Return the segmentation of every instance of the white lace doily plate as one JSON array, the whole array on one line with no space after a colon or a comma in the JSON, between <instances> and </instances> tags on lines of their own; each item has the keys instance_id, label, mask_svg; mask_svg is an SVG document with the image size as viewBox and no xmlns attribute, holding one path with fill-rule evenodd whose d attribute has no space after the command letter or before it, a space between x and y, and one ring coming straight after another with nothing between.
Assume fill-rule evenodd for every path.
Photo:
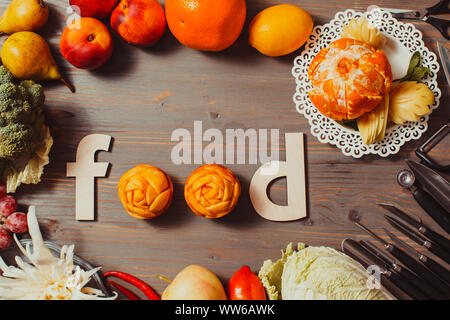
<instances>
[{"instance_id":1,"label":"white lace doily plate","mask_svg":"<svg viewBox=\"0 0 450 320\"><path fill-rule=\"evenodd\" d=\"M406 142L419 139L427 129L428 115L421 117L418 122L408 122L402 125L391 125L387 128L385 137L382 141L369 146L364 144L359 132L343 126L331 119L321 114L309 99L308 93L312 88L308 75L308 70L311 62L318 52L340 37L343 26L347 24L353 19L357 19L363 16L375 25L388 39L384 48L392 67L394 79L402 78L406 73L411 55L418 50L422 57L422 63L432 71L424 81L434 93L435 103L430 107L431 111L438 107L441 94L437 84L437 74L439 70L439 65L435 54L425 47L422 37L422 33L409 23L398 22L389 12L376 8L368 12L361 13L350 10L338 12L330 23L320 26L316 26L309 38L301 55L295 58L292 73L296 80L296 92L293 97L297 111L308 119L311 128L311 132L320 142L333 144L342 150L344 155L358 158L368 154L375 154L384 157L397 153Z\"/></svg>"}]
</instances>

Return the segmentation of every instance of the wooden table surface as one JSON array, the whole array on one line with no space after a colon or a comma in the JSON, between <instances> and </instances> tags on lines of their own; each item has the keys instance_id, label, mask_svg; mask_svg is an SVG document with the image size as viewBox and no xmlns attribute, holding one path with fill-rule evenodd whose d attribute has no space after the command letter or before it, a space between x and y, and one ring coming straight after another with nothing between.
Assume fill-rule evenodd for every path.
<instances>
[{"instance_id":1,"label":"wooden table surface","mask_svg":"<svg viewBox=\"0 0 450 320\"><path fill-rule=\"evenodd\" d=\"M301 6L312 14L317 25L327 23L339 11L349 8L364 11L373 1L330 0L326 1L302 0L247 0L248 14L246 25L239 39L231 48L219 53L198 52L181 46L168 30L163 38L154 48L144 49L129 46L116 37L114 55L105 66L93 72L76 69L63 60L59 52L59 39L65 23L66 0L50 0L51 18L42 33L48 41L65 77L77 87L75 95L57 83L46 83L46 112L55 142L50 161L39 185L22 186L16 194L21 205L36 205L45 238L61 244L75 243L77 254L95 265L103 266L103 270L119 270L136 275L149 283L161 293L167 285L157 275L173 278L182 268L190 264L203 265L217 274L224 282L243 265L248 265L257 272L265 259L278 259L281 250L290 242L302 242L316 246L323 245L338 248L344 238L367 239L364 234L347 219L349 210L357 208L367 225L382 233L381 228L387 226L383 219L383 211L374 205L380 201L394 201L421 217L430 225L438 227L419 207L410 194L396 184L396 173L405 166L405 159L417 160L413 152L423 140L407 143L397 155L384 159L377 156L368 156L358 159L344 156L339 149L319 142L311 133L307 120L295 110L292 98L296 87L291 72L293 61L300 51L281 58L264 57L247 44L248 22L259 11L269 6L287 2ZM280 133L301 132L306 133L307 183L309 218L295 222L279 223L263 220L252 208L248 193L249 181L259 165L229 165L243 185L242 195L235 211L220 220L209 220L196 216L189 209L183 197L184 182L197 165L173 165L170 156L174 144L170 141L172 130L179 128L193 129L194 120L202 120L204 129L251 128L280 129ZM121 175L132 167L142 163L152 164L165 170L174 181L175 193L171 208L160 218L150 221L136 220L127 214L118 199L116 186ZM91 133L101 133L113 136L111 152L99 152L97 161L111 162L109 177L97 179L97 215L95 222L79 222L75 220L75 179L66 177L66 163L74 161L77 146L81 138ZM440 107L430 116L429 133L441 126L450 116L448 101L448 85L441 70L438 81L443 94ZM437 1L386 0L376 2L381 7L411 8L429 7ZM428 47L437 54L436 40L444 40L433 27L424 23L416 23ZM286 204L285 183L280 180L269 192L276 203ZM436 160L449 161L450 138L437 147L433 154ZM0 9L5 10L10 0L0 0ZM284 160L284 139L280 146L280 154Z\"/></svg>"}]
</instances>

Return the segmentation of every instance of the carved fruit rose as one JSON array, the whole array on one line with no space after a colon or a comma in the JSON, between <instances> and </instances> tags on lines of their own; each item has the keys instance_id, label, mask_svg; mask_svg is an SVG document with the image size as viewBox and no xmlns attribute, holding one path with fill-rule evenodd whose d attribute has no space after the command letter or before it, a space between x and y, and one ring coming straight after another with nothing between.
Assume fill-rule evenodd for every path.
<instances>
[{"instance_id":1,"label":"carved fruit rose","mask_svg":"<svg viewBox=\"0 0 450 320\"><path fill-rule=\"evenodd\" d=\"M152 219L157 217L167 210L171 203L173 195L173 185L171 179L159 168L148 165L138 165L123 175L120 180L118 186L118 190L119 198L127 212L133 217L139 219Z\"/></svg>"},{"instance_id":2,"label":"carved fruit rose","mask_svg":"<svg viewBox=\"0 0 450 320\"><path fill-rule=\"evenodd\" d=\"M241 190L240 183L231 170L223 166L215 164L208 164L200 167L195 170L186 181L185 188L185 198L189 206L194 213L200 216L208 218L219 218L227 214L233 210L237 203Z\"/></svg>"}]
</instances>

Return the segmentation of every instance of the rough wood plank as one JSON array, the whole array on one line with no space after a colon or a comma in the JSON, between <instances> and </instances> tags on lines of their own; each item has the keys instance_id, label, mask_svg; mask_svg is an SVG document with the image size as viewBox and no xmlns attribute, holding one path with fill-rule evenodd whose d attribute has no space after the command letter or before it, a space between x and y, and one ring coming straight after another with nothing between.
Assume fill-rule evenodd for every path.
<instances>
[{"instance_id":1,"label":"rough wood plank","mask_svg":"<svg viewBox=\"0 0 450 320\"><path fill-rule=\"evenodd\" d=\"M167 284L153 276L160 274L171 278L187 264L199 264L211 269L225 281L245 263L257 272L265 259L276 259L288 242L302 241L312 245L323 245L339 248L342 240L348 237L363 239L368 237L346 219L350 209L359 209L365 223L377 230L387 225L382 218L383 212L374 205L378 201L395 201L422 217L428 224L436 226L414 201L409 193L402 190L395 181L397 171L405 167L404 159L415 159L414 151L420 142L411 142L405 145L398 154L387 159L370 156L358 160L343 156L335 147L319 143L310 133L308 123L295 109L292 99L296 84L291 75L293 60L301 51L276 59L262 56L247 44L248 22L260 10L271 5L287 2L300 5L314 16L316 24L327 23L337 11L349 8L363 10L371 5L371 1L256 0L248 0L249 12L245 29L238 42L226 51L218 53L201 53L182 47L168 31L158 46L148 49L133 48L116 37L116 48L112 59L102 68L93 72L77 70L64 61L58 50L59 37L63 29L66 0L51 0L51 19L42 33L49 41L63 73L77 88L77 94L71 94L66 88L55 83L46 83L46 110L55 140L51 156L51 164L47 167L41 185L21 187L17 194L21 205L36 205L47 238L62 244L74 243L78 254L96 265L103 265L104 270L119 270L131 273L149 282L161 293ZM197 165L176 166L170 161L171 133L176 128L192 129L194 120L202 120L204 128L279 128L281 137L286 132L305 132L309 207L309 219L288 223L266 222L251 209L248 193L249 182L258 165L229 165L238 176L243 186L242 196L236 210L220 220L208 220L195 216L188 208L183 197L184 182ZM164 169L173 179L175 190L173 203L169 211L154 221L135 220L125 212L117 196L116 185L121 175L133 166L141 163L149 163ZM92 133L100 133L113 136L111 153L99 153L98 161L110 162L112 167L108 178L97 179L97 222L75 222L75 180L65 177L65 163L74 161L77 145L82 137ZM429 123L431 133L449 118L447 83L441 70L439 82L443 95L440 108L433 113ZM377 2L379 6L402 8L431 6L435 1L384 0ZM435 40L442 40L439 33L429 24L417 23L428 46L437 53ZM285 203L285 184L281 181L273 186L270 196L278 203ZM450 142L448 138L433 153L439 161L448 161ZM9 0L0 0L0 9L6 8ZM284 160L284 140L279 149Z\"/></svg>"}]
</instances>

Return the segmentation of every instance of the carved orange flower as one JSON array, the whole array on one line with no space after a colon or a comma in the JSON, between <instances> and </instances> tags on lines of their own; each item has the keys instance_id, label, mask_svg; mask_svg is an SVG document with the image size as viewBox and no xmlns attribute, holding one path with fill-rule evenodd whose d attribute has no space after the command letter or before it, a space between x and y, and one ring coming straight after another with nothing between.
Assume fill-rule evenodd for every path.
<instances>
[{"instance_id":1,"label":"carved orange flower","mask_svg":"<svg viewBox=\"0 0 450 320\"><path fill-rule=\"evenodd\" d=\"M138 165L123 175L120 180L118 186L118 190L119 198L125 208L130 215L138 219L152 219L157 217L167 210L171 203L173 195L173 185L171 180L161 169L148 165Z\"/></svg>"},{"instance_id":2,"label":"carved orange flower","mask_svg":"<svg viewBox=\"0 0 450 320\"><path fill-rule=\"evenodd\" d=\"M185 185L185 198L190 208L196 214L208 218L219 218L227 214L233 210L237 203L241 190L240 183L231 170L223 166L215 164L208 164L197 168L188 178Z\"/></svg>"},{"instance_id":3,"label":"carved orange flower","mask_svg":"<svg viewBox=\"0 0 450 320\"><path fill-rule=\"evenodd\" d=\"M323 115L338 121L356 119L373 110L380 104L384 97L385 93L389 92L392 81L392 75L391 66L385 52L359 40L342 38L331 43L329 47L322 49L311 62L308 73L313 87L308 93L311 101Z\"/></svg>"}]
</instances>

